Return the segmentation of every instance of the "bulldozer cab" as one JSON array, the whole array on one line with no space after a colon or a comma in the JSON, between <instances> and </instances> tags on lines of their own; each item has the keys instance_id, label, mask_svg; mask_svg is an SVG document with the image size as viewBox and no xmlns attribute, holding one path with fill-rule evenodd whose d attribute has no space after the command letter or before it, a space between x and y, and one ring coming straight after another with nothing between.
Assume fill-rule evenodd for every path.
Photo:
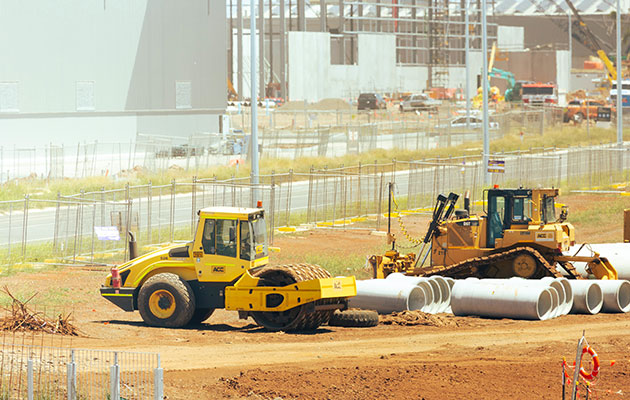
<instances>
[{"instance_id":1,"label":"bulldozer cab","mask_svg":"<svg viewBox=\"0 0 630 400\"><path fill-rule=\"evenodd\" d=\"M558 189L490 189L485 191L487 203L487 248L494 248L496 239L503 238L505 230L518 228L527 229L528 224L546 224L556 222L555 205L555 198L559 193Z\"/></svg>"},{"instance_id":2,"label":"bulldozer cab","mask_svg":"<svg viewBox=\"0 0 630 400\"><path fill-rule=\"evenodd\" d=\"M488 226L487 233L487 247L494 248L496 239L503 238L505 230L512 228L513 225L527 225L532 219L532 190L522 189L507 190L499 189L491 189L486 191L487 199L487 222Z\"/></svg>"},{"instance_id":3,"label":"bulldozer cab","mask_svg":"<svg viewBox=\"0 0 630 400\"><path fill-rule=\"evenodd\" d=\"M192 247L192 255L199 281L230 282L242 275L243 271L267 264L268 260L268 249L264 213L261 209L215 207L199 210L199 222Z\"/></svg>"}]
</instances>

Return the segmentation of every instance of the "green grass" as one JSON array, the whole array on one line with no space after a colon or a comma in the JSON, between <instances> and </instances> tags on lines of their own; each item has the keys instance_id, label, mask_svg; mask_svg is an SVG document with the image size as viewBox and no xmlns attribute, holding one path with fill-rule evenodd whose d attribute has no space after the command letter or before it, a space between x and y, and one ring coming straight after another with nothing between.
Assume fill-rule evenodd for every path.
<instances>
[{"instance_id":1,"label":"green grass","mask_svg":"<svg viewBox=\"0 0 630 400\"><path fill-rule=\"evenodd\" d=\"M300 254L292 254L289 256L283 256L282 252L278 254L272 253L271 258L272 264L299 263L316 264L321 266L330 272L333 276L342 275L354 275L359 279L371 277L371 271L365 268L367 254L379 254L383 250L377 247L371 251L367 251L363 254L352 253L344 255L338 255L324 254L316 252L304 252Z\"/></svg>"},{"instance_id":2,"label":"green grass","mask_svg":"<svg viewBox=\"0 0 630 400\"><path fill-rule=\"evenodd\" d=\"M56 199L58 193L65 195L79 194L81 190L87 192L116 189L122 189L128 184L132 186L151 184L155 186L168 185L174 180L181 183L192 182L193 176L200 178L216 178L220 180L236 177L249 177L250 171L247 165L237 167L220 166L196 170L168 170L155 173L141 170L117 180L101 176L86 178L49 181L45 179L25 179L2 184L0 192L0 200L20 200L27 194L36 199ZM350 154L339 157L304 157L297 159L284 159L262 158L260 166L261 174L285 173L291 170L297 173L307 173L312 168L335 168L341 166L356 166L360 163L367 164L377 163L382 164L390 163L394 159L401 161L408 161L462 156L479 158L482 146L482 142L470 142L457 146L427 150L393 149L389 150L377 149L359 154ZM592 127L588 133L585 127L561 126L546 129L544 136L526 133L522 141L516 130L491 143L491 152L502 152L540 148L580 146L614 142L616 138L615 130ZM143 195L146 193L132 190L131 197ZM177 192L190 191L190 187L177 187ZM630 130L625 130L623 138L630 139ZM33 206L46 206L40 203ZM117 194L119 201L122 194Z\"/></svg>"},{"instance_id":3,"label":"green grass","mask_svg":"<svg viewBox=\"0 0 630 400\"><path fill-rule=\"evenodd\" d=\"M12 287L10 290L12 295L21 302L28 302L28 305L35 308L45 307L54 309L58 308L60 309L77 302L77 297L75 292L68 288L57 287L55 288L50 288L43 292L38 290L37 288ZM0 307L7 307L12 303L12 299L3 292L0 292Z\"/></svg>"},{"instance_id":4,"label":"green grass","mask_svg":"<svg viewBox=\"0 0 630 400\"><path fill-rule=\"evenodd\" d=\"M619 221L623 218L624 210L629 207L629 198L620 196L613 197L611 196L605 196L597 207L574 211L569 210L569 222L585 226L607 226L613 221Z\"/></svg>"}]
</instances>

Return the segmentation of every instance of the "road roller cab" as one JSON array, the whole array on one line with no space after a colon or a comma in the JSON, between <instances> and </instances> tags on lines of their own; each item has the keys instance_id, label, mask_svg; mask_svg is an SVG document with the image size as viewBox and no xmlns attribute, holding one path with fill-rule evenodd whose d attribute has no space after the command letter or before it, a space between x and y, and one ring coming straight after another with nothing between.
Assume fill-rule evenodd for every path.
<instances>
[{"instance_id":1,"label":"road roller cab","mask_svg":"<svg viewBox=\"0 0 630 400\"><path fill-rule=\"evenodd\" d=\"M152 252L132 260L113 270L100 290L103 296L126 311L138 310L146 323L155 326L177 327L206 320L217 307L238 311L242 318L252 317L260 324L272 330L312 329L326 322L332 312L346 307L347 298L356 294L355 277L331 277L326 270L318 266L301 264L269 267L269 262L265 214L262 208L213 207L200 210L198 224L193 240L185 245L173 246Z\"/></svg>"}]
</instances>

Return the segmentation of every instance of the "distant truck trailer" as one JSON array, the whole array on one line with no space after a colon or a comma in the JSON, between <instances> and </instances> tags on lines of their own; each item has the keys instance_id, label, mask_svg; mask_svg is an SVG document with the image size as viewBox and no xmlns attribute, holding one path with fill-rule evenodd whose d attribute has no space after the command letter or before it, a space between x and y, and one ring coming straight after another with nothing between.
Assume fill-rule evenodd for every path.
<instances>
[{"instance_id":1,"label":"distant truck trailer","mask_svg":"<svg viewBox=\"0 0 630 400\"><path fill-rule=\"evenodd\" d=\"M522 100L524 104L541 106L542 105L549 105L558 104L557 87L551 83L523 83L521 91L522 95Z\"/></svg>"}]
</instances>

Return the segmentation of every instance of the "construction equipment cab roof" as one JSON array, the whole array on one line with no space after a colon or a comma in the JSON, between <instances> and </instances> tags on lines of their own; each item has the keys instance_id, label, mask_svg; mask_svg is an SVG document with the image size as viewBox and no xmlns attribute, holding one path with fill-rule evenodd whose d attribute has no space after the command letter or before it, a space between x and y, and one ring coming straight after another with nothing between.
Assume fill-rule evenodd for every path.
<instances>
[{"instance_id":1,"label":"construction equipment cab roof","mask_svg":"<svg viewBox=\"0 0 630 400\"><path fill-rule=\"evenodd\" d=\"M236 217L241 217L264 212L263 208L255 208L233 207L222 207L210 207L204 208L199 211L199 216L208 217L221 217L225 218Z\"/></svg>"}]
</instances>

